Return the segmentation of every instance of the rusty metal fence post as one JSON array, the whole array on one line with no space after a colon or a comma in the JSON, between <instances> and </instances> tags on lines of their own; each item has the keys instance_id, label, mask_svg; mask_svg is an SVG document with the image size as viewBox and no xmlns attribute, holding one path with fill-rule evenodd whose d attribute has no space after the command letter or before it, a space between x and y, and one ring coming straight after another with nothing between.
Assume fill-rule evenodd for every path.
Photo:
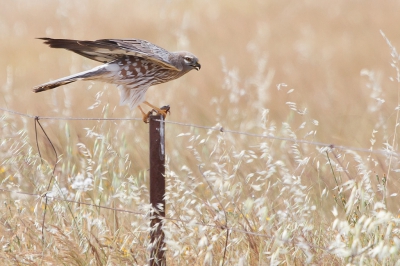
<instances>
[{"instance_id":1,"label":"rusty metal fence post","mask_svg":"<svg viewBox=\"0 0 400 266\"><path fill-rule=\"evenodd\" d=\"M149 126L150 166L150 202L152 206L153 212L151 215L151 220L150 224L151 228L150 236L152 245L150 252L150 258L149 265L152 266L166 265L165 250L164 233L162 230L163 217L165 217L165 201L164 197L165 193L165 124L162 115L150 116Z\"/></svg>"}]
</instances>

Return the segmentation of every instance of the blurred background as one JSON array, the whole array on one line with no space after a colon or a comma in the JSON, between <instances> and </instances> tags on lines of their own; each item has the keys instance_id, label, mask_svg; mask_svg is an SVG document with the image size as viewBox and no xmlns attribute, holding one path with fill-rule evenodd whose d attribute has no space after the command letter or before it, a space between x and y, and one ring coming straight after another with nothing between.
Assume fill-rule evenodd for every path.
<instances>
[{"instance_id":1,"label":"blurred background","mask_svg":"<svg viewBox=\"0 0 400 266\"><path fill-rule=\"evenodd\" d=\"M31 115L52 117L139 118L139 121L78 121L40 120L59 155L55 172L58 189L51 190L70 199L146 213L148 201L148 126L142 122L140 112L119 104L119 94L114 85L97 82L77 82L35 95L31 88L42 83L95 67L98 63L65 50L51 48L34 38L43 37L94 40L103 38L144 39L171 51L186 50L196 55L202 66L200 71L193 71L178 80L149 88L146 99L157 106L171 105L171 113L166 120L208 127L216 126L231 130L347 146L354 149L321 150L315 145L210 131L195 127L166 124L168 217L190 220L192 224L168 222L165 230L170 230L169 261L174 265L216 265L222 261L222 251L228 247L226 265L259 265L275 256L288 265L320 264L325 259L335 264L357 263L351 260L369 254L371 265L384 263L376 258L377 254L390 258L389 249L398 243L398 219L399 157L355 151L356 148L377 150L386 149L398 152L400 89L399 58L395 48L400 46L400 1L323 0L277 1L204 0L200 1L174 0L163 1L101 0L0 0L0 107ZM87 266L98 258L97 253L106 261L113 257L115 265L130 264L145 264L148 244L148 218L144 216L98 211L95 207L74 205L69 210L63 202L53 202L46 223L47 241L58 247L43 253L46 259L54 265L61 260ZM3 188L41 194L46 192L56 158L44 134L39 131L38 142L45 163L40 164L35 138L34 119L2 112L0 156L0 176ZM13 240L18 234L6 226L0 228L4 238L2 243L7 257L8 247L23 254L43 254L35 248L40 246L43 203L11 193L3 193L2 198L10 207L5 220L18 229L20 216L35 221L25 226L26 247ZM260 233L262 237L237 233L226 242L223 228L197 226L202 223L222 223L228 212L230 226ZM367 220L369 231L355 237L350 228ZM369 250L377 246L382 236L388 255L377 250L370 254ZM93 247L92 252L85 258L87 239ZM78 230L74 231L75 217L81 218ZM377 212L385 210L386 220ZM385 264L395 265L391 257ZM207 176L213 187L204 182ZM91 185L85 188L83 178ZM285 255L289 249L294 257ZM88 236L82 240L82 232Z\"/></svg>"},{"instance_id":2,"label":"blurred background","mask_svg":"<svg viewBox=\"0 0 400 266\"><path fill-rule=\"evenodd\" d=\"M317 139L325 142L364 147L377 123L385 121L388 132L379 130L377 139L386 139L393 130L394 108L397 104L397 83L388 79L397 75L391 65L390 49L380 32L381 30L396 48L399 44L399 2L395 1L277 1L150 1L27 1L19 0L14 1L2 1L0 13L0 79L2 86L1 106L32 114L44 116L66 115L84 117L97 117L103 105L109 104L112 110L111 117L140 117L138 110L129 110L125 107L118 107L119 99L118 90L112 85L87 82L77 82L49 92L33 94L30 88L41 83L94 67L97 63L64 50L51 49L35 38L44 37L94 40L104 38L138 38L147 40L171 51L188 50L198 56L202 65L201 71L193 72L174 82L153 87L148 91L147 100L159 106L171 104L171 120L211 126L217 122L236 130L253 130L254 124L260 121L262 109L270 109L269 118L279 124L290 119L287 102L295 102L299 110L305 110L308 117L319 121ZM88 110L95 102L99 108ZM376 98L384 99L385 103L378 102Z\"/></svg>"}]
</instances>

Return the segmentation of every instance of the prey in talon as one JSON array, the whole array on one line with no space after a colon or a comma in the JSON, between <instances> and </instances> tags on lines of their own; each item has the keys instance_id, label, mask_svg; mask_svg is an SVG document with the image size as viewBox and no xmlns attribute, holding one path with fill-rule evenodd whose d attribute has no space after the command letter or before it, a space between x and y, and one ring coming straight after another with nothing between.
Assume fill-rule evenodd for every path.
<instances>
[{"instance_id":1,"label":"prey in talon","mask_svg":"<svg viewBox=\"0 0 400 266\"><path fill-rule=\"evenodd\" d=\"M144 40L134 39L103 39L92 41L64 39L40 38L46 44L53 48L62 48L99 62L104 63L90 70L75 74L39 85L33 88L34 93L48 90L80 80L96 80L113 84L116 84L120 94L120 105L127 105L132 109L138 107L143 116L143 121L147 123L150 112L146 114L142 109L141 104L145 104L157 112L165 117L169 109L158 108L151 104L145 100L145 95L149 87L176 79L184 75L193 69L200 70L201 66L197 57L191 53L186 51L174 52L170 52L156 45Z\"/></svg>"}]
</instances>

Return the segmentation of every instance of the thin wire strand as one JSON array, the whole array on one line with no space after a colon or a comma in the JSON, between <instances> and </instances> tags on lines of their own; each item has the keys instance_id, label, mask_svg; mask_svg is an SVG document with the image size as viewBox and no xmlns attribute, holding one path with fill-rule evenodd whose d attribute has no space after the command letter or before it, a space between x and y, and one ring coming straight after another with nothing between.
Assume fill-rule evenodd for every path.
<instances>
[{"instance_id":1,"label":"thin wire strand","mask_svg":"<svg viewBox=\"0 0 400 266\"><path fill-rule=\"evenodd\" d=\"M332 149L356 151L382 155L390 155L400 157L400 153L383 150L375 150L337 145L320 142L310 141L302 139L296 139L260 134L238 131L226 129L221 126L217 126L211 127L172 121L162 121L168 124L173 124L177 125L221 132L222 133L228 133L248 136L253 137L265 138L274 140L287 141L298 143L303 143L317 146L328 147ZM43 117L26 114L16 111L3 108L0 107L0 110L12 114L35 119L35 123L36 141L37 139L36 123L38 123L40 127L46 136L53 148L57 159L57 154L54 147L51 142L39 121L39 119L44 120L62 120L66 121L70 120L111 121L142 121L142 118L93 118L71 117ZM167 217L163 217L163 219L181 222L185 224L194 224L202 226L212 227L223 230L227 230L224 257L224 259L228 240L229 232L234 232L247 234L271 239L272 240L276 238L276 236L253 232L235 228L227 227L227 220L225 220L225 225L205 224L197 222L193 223L192 220L185 221L177 218ZM148 214L140 212L110 207L88 203L49 196L46 193L43 195L32 193L14 191L2 188L0 188L0 192L7 192L27 195L30 196L45 197L46 199L50 199L89 206L121 212L144 216ZM327 248L318 246L310 245L313 247L323 250L327 250ZM52 175L52 179L54 176L54 167ZM225 212L225 219L227 218ZM51 184L51 179L49 185Z\"/></svg>"},{"instance_id":2,"label":"thin wire strand","mask_svg":"<svg viewBox=\"0 0 400 266\"><path fill-rule=\"evenodd\" d=\"M88 118L70 117L40 117L41 120L77 120L102 121L143 121L142 118Z\"/></svg>"},{"instance_id":3,"label":"thin wire strand","mask_svg":"<svg viewBox=\"0 0 400 266\"><path fill-rule=\"evenodd\" d=\"M148 214L141 212L135 211L118 208L109 207L95 204L78 201L70 200L52 196L44 195L33 193L18 191L14 191L4 188L0 188L0 192L6 192L25 195L32 196L40 198L45 197L52 200L61 201L94 207L104 209L120 212L123 212L131 214L146 216ZM212 227L214 228L228 230L243 233L247 232L249 234L270 238L274 237L269 235L264 234L251 232L239 229L226 227L227 226L222 226L211 224L195 223L191 220L184 220L177 218L167 217L163 217L162 219L174 221L181 222L185 224L194 224L202 226Z\"/></svg>"},{"instance_id":4,"label":"thin wire strand","mask_svg":"<svg viewBox=\"0 0 400 266\"><path fill-rule=\"evenodd\" d=\"M25 195L32 196L40 198L45 197L52 200L61 201L94 207L108 210L127 213L137 215L143 216L147 216L148 214L142 212L110 207L89 203L78 201L70 200L62 198L51 196L42 195L38 194L19 191L14 191L4 188L0 188L0 192L6 192ZM206 224L198 222L193 223L193 220L184 220L177 218L167 217L163 217L162 219L179 222L186 224L191 224L201 226L211 227L216 229L225 230L229 232L233 232L240 233L257 236L270 239L270 240L277 239L277 237L261 233L258 233L241 229L213 224ZM326 247L317 246L313 245L308 245L315 248L323 250L327 250ZM280 241L287 242L287 240L280 239Z\"/></svg>"},{"instance_id":5,"label":"thin wire strand","mask_svg":"<svg viewBox=\"0 0 400 266\"><path fill-rule=\"evenodd\" d=\"M256 137L277 140L284 141L288 141L296 143L301 143L313 145L318 146L328 147L332 149L345 150L350 150L355 151L375 154L382 155L392 155L400 158L400 153L390 151L382 150L373 150L364 148L360 148L326 143L306 140L302 139L296 139L283 137L279 137L271 135L267 135L238 131L226 129L224 127L220 126L208 127L210 126L202 126L198 125L179 122L169 121L165 121L165 123L174 124L183 126L187 127L191 127L216 131L224 132L233 134L244 135L252 137Z\"/></svg>"},{"instance_id":6,"label":"thin wire strand","mask_svg":"<svg viewBox=\"0 0 400 266\"><path fill-rule=\"evenodd\" d=\"M14 191L4 188L0 188L0 192L6 192L25 195L32 196L40 198L45 197L52 200L61 201L94 207L108 210L127 213L137 215L143 216L147 216L148 214L142 212L110 207L89 203L78 201L70 200L62 198L51 196L25 192L19 191ZM246 234L270 239L271 241L278 238L276 236L260 233L249 231L232 227L228 227L223 225L210 224L206 224L198 222L193 222L193 220L183 220L178 218L168 217L163 217L162 219L173 221L180 222L184 224L189 224L201 226L211 227L216 229L225 230L229 232L233 232ZM307 244L311 247L322 250L328 250L328 248L314 245ZM284 242L288 242L288 240L278 239Z\"/></svg>"},{"instance_id":7,"label":"thin wire strand","mask_svg":"<svg viewBox=\"0 0 400 266\"><path fill-rule=\"evenodd\" d=\"M22 116L31 118L35 118L36 116L26 114L16 111L8 109L2 108L0 106L0 110L1 110L5 112L11 113L13 114Z\"/></svg>"},{"instance_id":8,"label":"thin wire strand","mask_svg":"<svg viewBox=\"0 0 400 266\"><path fill-rule=\"evenodd\" d=\"M233 130L226 129L222 126L213 126L213 127L172 121L164 121L165 123L170 124L178 125L186 127L190 127L221 132L247 136L283 141L287 141L295 143L302 143L317 146L328 147L332 149L343 150L341 151L349 150L353 151L373 154L386 156L391 155L400 158L400 153L395 152L386 150L374 150L367 148L360 148L348 146L338 145L301 139L295 139L291 138L281 137L270 135L258 134ZM71 120L101 121L142 121L142 118L93 118L71 117L47 117L35 116L23 113L16 111L3 108L0 107L0 110L16 115L32 118L36 118L43 120L62 120L66 121Z\"/></svg>"},{"instance_id":9,"label":"thin wire strand","mask_svg":"<svg viewBox=\"0 0 400 266\"><path fill-rule=\"evenodd\" d=\"M36 124L38 124L46 137L46 138L50 144L54 152L55 156L55 163L53 167L52 174L48 184L47 191L49 191L51 185L54 178L55 171L58 161L58 156L55 148L52 142L41 124L38 117L37 116L33 119L35 119L35 133L38 151L40 156L41 162L42 164L42 159L38 142L37 137L37 129ZM44 234L44 230L45 220L47 212L48 201L48 197L46 196L47 192L45 194L45 206L43 214L42 227L42 242L44 246L45 241Z\"/></svg>"}]
</instances>

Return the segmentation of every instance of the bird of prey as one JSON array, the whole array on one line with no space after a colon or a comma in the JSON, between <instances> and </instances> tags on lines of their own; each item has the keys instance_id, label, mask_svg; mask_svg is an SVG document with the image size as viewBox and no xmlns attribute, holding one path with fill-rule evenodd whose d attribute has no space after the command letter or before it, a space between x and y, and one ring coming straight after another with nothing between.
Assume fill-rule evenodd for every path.
<instances>
[{"instance_id":1,"label":"bird of prey","mask_svg":"<svg viewBox=\"0 0 400 266\"><path fill-rule=\"evenodd\" d=\"M143 121L147 123L150 112L146 114L140 106L141 103L148 105L154 110L165 117L169 108L165 109L158 108L145 100L145 93L150 86L167 82L178 78L194 69L199 70L201 66L197 57L191 53L185 51L175 52L170 52L145 40L133 39L103 39L92 41L87 41L64 39L38 38L45 41L51 48L63 48L93 60L104 63L103 64L90 70L82 72L42 84L33 88L34 93L48 90L80 80L97 80L109 83L116 84L120 92L120 105L128 105L131 109L138 107L143 116Z\"/></svg>"}]
</instances>

